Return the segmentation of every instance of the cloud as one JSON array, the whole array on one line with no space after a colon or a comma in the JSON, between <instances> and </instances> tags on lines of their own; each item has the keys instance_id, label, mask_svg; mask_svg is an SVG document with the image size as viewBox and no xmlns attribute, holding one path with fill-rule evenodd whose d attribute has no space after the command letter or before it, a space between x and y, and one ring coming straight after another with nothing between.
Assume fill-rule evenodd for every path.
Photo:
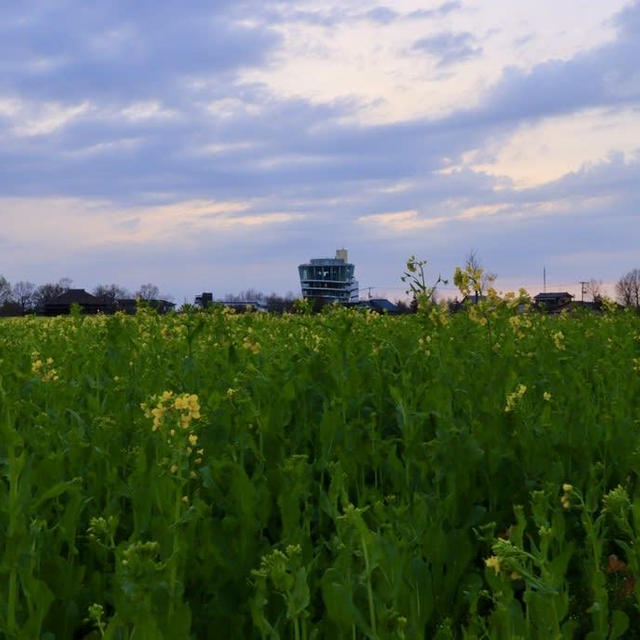
<instances>
[{"instance_id":1,"label":"cloud","mask_svg":"<svg viewBox=\"0 0 640 640\"><path fill-rule=\"evenodd\" d=\"M15 8L0 9L0 44L2 79L0 87L3 93L20 92L21 96L82 101L87 99L112 101L121 98L147 100L161 93L178 101L185 79L228 73L240 67L259 63L279 39L271 29L243 22L238 15L242 3L237 7L232 3L190 3L188 10L177 10L169 5L145 2L135 4L115 2L89 8L77 1L61 3L42 3L40 7L22 11L29 19L20 18ZM57 24L65 28L51 28Z\"/></svg>"},{"instance_id":2,"label":"cloud","mask_svg":"<svg viewBox=\"0 0 640 640\"><path fill-rule=\"evenodd\" d=\"M413 45L413 49L419 51L424 52L436 58L439 67L444 67L464 61L481 54L482 48L474 45L476 41L473 35L468 32L460 33L442 33L417 40Z\"/></svg>"},{"instance_id":3,"label":"cloud","mask_svg":"<svg viewBox=\"0 0 640 640\"><path fill-rule=\"evenodd\" d=\"M489 92L482 108L476 112L475 117L486 121L499 120L503 122L515 119L524 120L569 113L586 108L637 104L640 99L640 70L635 62L640 56L640 30L637 25L640 21L640 2L634 2L615 17L614 23L617 28L617 36L615 40L591 50L579 53L568 60L551 60L538 65L527 72L512 66L505 70L501 79Z\"/></svg>"},{"instance_id":4,"label":"cloud","mask_svg":"<svg viewBox=\"0 0 640 640\"><path fill-rule=\"evenodd\" d=\"M392 22L398 18L399 14L395 11L385 6L378 6L373 9L369 10L365 15L365 17L375 22L383 24L388 24Z\"/></svg>"},{"instance_id":5,"label":"cloud","mask_svg":"<svg viewBox=\"0 0 640 640\"><path fill-rule=\"evenodd\" d=\"M462 8L462 2L458 1L449 1L442 4L435 9L420 9L412 11L408 16L409 18L416 19L424 19L441 18L446 16L449 14Z\"/></svg>"},{"instance_id":6,"label":"cloud","mask_svg":"<svg viewBox=\"0 0 640 640\"><path fill-rule=\"evenodd\" d=\"M471 30L469 12L457 2L418 12L414 2L372 9L367 18L361 2L323 6L316 2L249 5L197 3L186 12L147 2L88 8L83 5L34 2L0 11L0 167L0 217L9 279L41 279L50 273L97 281L153 280L180 298L207 286L207 274L224 273L227 291L249 286L282 290L297 287L295 265L313 256L330 253L336 244L348 246L364 284L389 284L410 253L426 254L446 274L475 246L490 269L525 279L542 263L564 265L571 275L605 277L628 268L640 203L635 134L640 95L636 78L638 2L613 19L609 41L568 53L554 42L564 55L481 76L464 75L495 53L483 27ZM248 69L267 73L297 59L319 64L299 67L286 92ZM451 18L451 31L429 31L424 21ZM608 254L619 247L620 260L596 264L583 257ZM407 93L424 104L415 112L400 103ZM366 117L378 108L394 117ZM422 40L420 56L406 44ZM310 97L303 82L323 90ZM464 59L459 72L449 73L451 66ZM182 284L175 264L190 278ZM25 260L26 254L39 256L33 264Z\"/></svg>"},{"instance_id":7,"label":"cloud","mask_svg":"<svg viewBox=\"0 0 640 640\"><path fill-rule=\"evenodd\" d=\"M507 176L518 186L523 187L547 183L579 169L583 166L606 159L613 151L630 158L640 151L640 107L626 107L621 109L601 108L583 110L564 115L546 117L532 123L525 122L509 135L499 134L493 139L485 140L481 148L463 154L463 165L472 166L475 170L498 176Z\"/></svg>"}]
</instances>

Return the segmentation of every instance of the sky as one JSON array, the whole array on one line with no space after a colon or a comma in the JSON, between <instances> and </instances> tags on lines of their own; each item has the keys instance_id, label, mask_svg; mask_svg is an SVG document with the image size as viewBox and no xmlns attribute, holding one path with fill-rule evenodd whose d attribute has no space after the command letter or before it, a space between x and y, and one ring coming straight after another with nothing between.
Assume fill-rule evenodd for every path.
<instances>
[{"instance_id":1,"label":"sky","mask_svg":"<svg viewBox=\"0 0 640 640\"><path fill-rule=\"evenodd\" d=\"M449 278L473 249L486 269L497 274L497 289L541 291L544 267L548 288L579 292L578 281L597 279L607 288L640 261L640 0L399 0L377 5L369 0L193 0L187 3L147 0L88 3L77 0L27 0L0 5L0 272L10 281L52 282L66 276L88 291L100 283L117 283L132 290L150 281L179 303L207 290L218 296L251 288L270 293L300 292L297 265L346 247L365 295L403 296L401 274L410 254L428 260L427 279ZM454 297L451 283L440 295Z\"/></svg>"}]
</instances>

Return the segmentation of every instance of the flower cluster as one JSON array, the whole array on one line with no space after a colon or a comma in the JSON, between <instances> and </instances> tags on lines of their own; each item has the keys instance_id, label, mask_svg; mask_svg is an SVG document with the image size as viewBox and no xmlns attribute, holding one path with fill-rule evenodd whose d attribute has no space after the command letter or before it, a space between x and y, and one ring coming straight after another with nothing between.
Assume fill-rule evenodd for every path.
<instances>
[{"instance_id":1,"label":"flower cluster","mask_svg":"<svg viewBox=\"0 0 640 640\"><path fill-rule=\"evenodd\" d=\"M276 589L281 592L285 592L290 590L294 587L295 575L295 570L300 565L301 561L302 553L300 545L288 545L284 552L276 549L265 555L261 559L260 568L252 571L252 575L257 578L270 579Z\"/></svg>"},{"instance_id":2,"label":"flower cluster","mask_svg":"<svg viewBox=\"0 0 640 640\"><path fill-rule=\"evenodd\" d=\"M561 498L561 503L562 507L566 510L570 509L571 505L571 501L570 499L573 492L573 485L566 483L562 485L563 494Z\"/></svg>"},{"instance_id":3,"label":"flower cluster","mask_svg":"<svg viewBox=\"0 0 640 640\"><path fill-rule=\"evenodd\" d=\"M506 400L506 404L504 410L507 413L512 411L517 405L526 392L527 388L524 384L519 384L515 391L507 395Z\"/></svg>"},{"instance_id":4,"label":"flower cluster","mask_svg":"<svg viewBox=\"0 0 640 640\"><path fill-rule=\"evenodd\" d=\"M552 334L552 339L556 348L559 350L564 350L565 348L564 339L564 335L561 330L556 332Z\"/></svg>"},{"instance_id":5,"label":"flower cluster","mask_svg":"<svg viewBox=\"0 0 640 640\"><path fill-rule=\"evenodd\" d=\"M188 429L192 421L200 418L200 406L197 394L188 394L186 393L177 395L170 391L165 391L160 395L155 395L151 397L151 404L142 402L141 407L144 411L147 418L153 418L153 423L152 430L156 431L164 426L167 421L169 416L176 418L175 422L183 429Z\"/></svg>"},{"instance_id":6,"label":"flower cluster","mask_svg":"<svg viewBox=\"0 0 640 640\"><path fill-rule=\"evenodd\" d=\"M87 530L88 538L93 541L106 546L111 547L115 547L115 537L118 524L118 517L111 515L106 518L102 517L90 517L89 526Z\"/></svg>"},{"instance_id":7,"label":"flower cluster","mask_svg":"<svg viewBox=\"0 0 640 640\"><path fill-rule=\"evenodd\" d=\"M254 354L258 354L260 352L261 348L260 344L256 341L253 341L248 337L244 339L242 344L243 348L249 351Z\"/></svg>"},{"instance_id":8,"label":"flower cluster","mask_svg":"<svg viewBox=\"0 0 640 640\"><path fill-rule=\"evenodd\" d=\"M426 356L430 356L431 352L429 347L432 340L432 338L429 334L425 336L418 339L419 348L423 351Z\"/></svg>"},{"instance_id":9,"label":"flower cluster","mask_svg":"<svg viewBox=\"0 0 640 640\"><path fill-rule=\"evenodd\" d=\"M34 374L44 382L48 382L57 381L59 378L58 374L55 368L53 368L53 358L49 357L45 360L40 359L39 352L35 351L32 354L32 360L31 369Z\"/></svg>"},{"instance_id":10,"label":"flower cluster","mask_svg":"<svg viewBox=\"0 0 640 640\"><path fill-rule=\"evenodd\" d=\"M161 459L160 464L169 470L171 475L183 478L187 475L192 479L198 477L191 464L202 465L204 449L196 448L198 444L198 435L193 432L194 427L193 421L201 418L199 400L197 394L176 394L171 391L165 391L161 394L152 396L150 402L141 404L147 418L152 418L153 422L152 431L158 431L165 437L168 447L168 455Z\"/></svg>"}]
</instances>

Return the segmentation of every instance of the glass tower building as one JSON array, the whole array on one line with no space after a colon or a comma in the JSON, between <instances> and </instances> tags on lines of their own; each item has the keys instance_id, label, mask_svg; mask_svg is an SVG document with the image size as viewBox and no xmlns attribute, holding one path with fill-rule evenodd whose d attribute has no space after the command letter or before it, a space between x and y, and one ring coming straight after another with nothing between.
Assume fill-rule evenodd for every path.
<instances>
[{"instance_id":1,"label":"glass tower building","mask_svg":"<svg viewBox=\"0 0 640 640\"><path fill-rule=\"evenodd\" d=\"M341 302L358 302L358 282L354 279L355 266L348 262L347 249L338 249L335 258L327 258L311 259L308 263L302 264L298 267L303 298L321 298Z\"/></svg>"}]
</instances>

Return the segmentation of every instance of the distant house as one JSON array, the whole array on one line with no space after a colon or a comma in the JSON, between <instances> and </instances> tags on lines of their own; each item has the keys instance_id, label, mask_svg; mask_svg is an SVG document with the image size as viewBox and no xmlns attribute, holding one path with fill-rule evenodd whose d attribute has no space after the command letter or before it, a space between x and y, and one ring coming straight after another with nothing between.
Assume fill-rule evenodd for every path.
<instances>
[{"instance_id":1,"label":"distant house","mask_svg":"<svg viewBox=\"0 0 640 640\"><path fill-rule=\"evenodd\" d=\"M394 304L387 299L381 298L370 298L372 299L362 300L356 303L348 305L357 308L369 309L378 313L385 313L391 315L395 315L401 313L401 311L398 306Z\"/></svg>"},{"instance_id":2,"label":"distant house","mask_svg":"<svg viewBox=\"0 0 640 640\"><path fill-rule=\"evenodd\" d=\"M172 311L175 307L175 303L159 299L143 300L142 302L161 314L162 314ZM115 310L124 312L132 315L136 313L138 304L138 299L117 299Z\"/></svg>"},{"instance_id":3,"label":"distant house","mask_svg":"<svg viewBox=\"0 0 640 640\"><path fill-rule=\"evenodd\" d=\"M558 313L571 308L571 304L574 296L567 292L546 292L544 293L538 293L534 298L535 305L540 309L549 313Z\"/></svg>"},{"instance_id":4,"label":"distant house","mask_svg":"<svg viewBox=\"0 0 640 640\"><path fill-rule=\"evenodd\" d=\"M42 313L47 316L66 315L70 313L72 305L78 305L84 314L111 313L114 311L114 305L112 301L107 298L94 296L83 289L69 289L45 303L42 309Z\"/></svg>"},{"instance_id":5,"label":"distant house","mask_svg":"<svg viewBox=\"0 0 640 640\"><path fill-rule=\"evenodd\" d=\"M213 303L213 292L203 292L203 293L195 297L195 305L200 307L205 308Z\"/></svg>"}]
</instances>

